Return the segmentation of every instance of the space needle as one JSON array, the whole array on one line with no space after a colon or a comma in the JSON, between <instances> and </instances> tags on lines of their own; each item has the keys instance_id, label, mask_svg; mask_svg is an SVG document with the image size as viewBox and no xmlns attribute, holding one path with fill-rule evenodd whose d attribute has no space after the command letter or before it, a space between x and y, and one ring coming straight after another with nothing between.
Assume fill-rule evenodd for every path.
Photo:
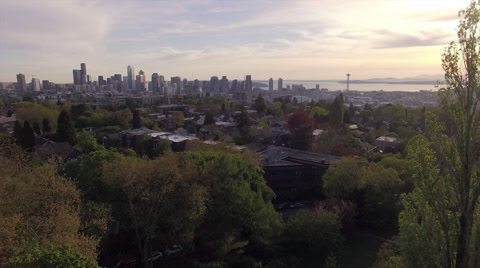
<instances>
[{"instance_id":1,"label":"space needle","mask_svg":"<svg viewBox=\"0 0 480 268\"><path fill-rule=\"evenodd\" d=\"M349 91L349 81L350 73L348 73L346 74L347 78L347 87L346 91Z\"/></svg>"}]
</instances>

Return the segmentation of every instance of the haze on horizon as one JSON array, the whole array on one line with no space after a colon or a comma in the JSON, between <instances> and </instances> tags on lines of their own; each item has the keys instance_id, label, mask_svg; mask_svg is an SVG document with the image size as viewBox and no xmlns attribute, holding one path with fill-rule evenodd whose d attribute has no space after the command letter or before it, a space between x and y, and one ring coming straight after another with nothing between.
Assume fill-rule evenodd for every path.
<instances>
[{"instance_id":1,"label":"haze on horizon","mask_svg":"<svg viewBox=\"0 0 480 268\"><path fill-rule=\"evenodd\" d=\"M346 0L335 3L325 0L274 1L270 0L241 1L195 0L162 1L144 0L43 0L0 0L0 81L15 81L16 73L24 73L28 78L33 73L39 78L61 83L72 82L72 69L78 69L81 62L87 63L87 71L95 81L98 75L110 76L117 72L126 75L127 65L133 65L137 73L141 69L146 73L147 81L153 72L169 77L208 79L214 75L240 79L250 73L254 81L281 77L285 79L344 79L347 72L352 74L351 79L365 79L377 77L411 77L423 74L434 75L441 74L441 56L445 47L452 41L456 40L456 27L458 23L458 11L467 7L471 0L397 0L393 1L375 0Z\"/></svg>"}]
</instances>

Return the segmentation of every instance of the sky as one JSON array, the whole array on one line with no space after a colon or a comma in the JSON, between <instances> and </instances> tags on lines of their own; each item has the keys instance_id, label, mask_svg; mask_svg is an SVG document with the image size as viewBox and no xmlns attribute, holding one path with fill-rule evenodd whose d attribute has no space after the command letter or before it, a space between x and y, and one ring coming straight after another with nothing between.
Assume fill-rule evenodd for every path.
<instances>
[{"instance_id":1,"label":"sky","mask_svg":"<svg viewBox=\"0 0 480 268\"><path fill-rule=\"evenodd\" d=\"M254 81L281 77L285 80L345 79L348 72L351 80L384 77L407 77L442 74L441 56L445 47L456 38L456 28L459 22L458 11L467 7L471 0L240 0L31 0L0 0L0 82L16 81L16 74L24 73L28 81L33 77L60 83L72 83L72 69L80 69L80 63L86 63L88 73L95 81L98 75L109 77L117 72L126 75L128 65L134 66L136 72L143 70L149 80L154 71L168 78L175 76L205 80L213 76L225 75L230 79L242 79L249 73Z\"/></svg>"}]
</instances>

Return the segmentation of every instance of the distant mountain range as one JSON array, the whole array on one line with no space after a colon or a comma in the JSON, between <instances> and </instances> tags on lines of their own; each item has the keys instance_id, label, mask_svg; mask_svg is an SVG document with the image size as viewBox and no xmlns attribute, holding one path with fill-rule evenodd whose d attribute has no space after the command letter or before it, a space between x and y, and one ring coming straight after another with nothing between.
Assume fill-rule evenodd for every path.
<instances>
[{"instance_id":1,"label":"distant mountain range","mask_svg":"<svg viewBox=\"0 0 480 268\"><path fill-rule=\"evenodd\" d=\"M425 75L419 75L414 77L398 78L389 77L385 78L375 78L363 80L350 80L350 84L374 84L378 83L385 84L429 84L427 85L436 84L444 84L444 76L440 74L436 75L429 75L423 74ZM346 85L347 81L345 80L341 81L338 82Z\"/></svg>"}]
</instances>

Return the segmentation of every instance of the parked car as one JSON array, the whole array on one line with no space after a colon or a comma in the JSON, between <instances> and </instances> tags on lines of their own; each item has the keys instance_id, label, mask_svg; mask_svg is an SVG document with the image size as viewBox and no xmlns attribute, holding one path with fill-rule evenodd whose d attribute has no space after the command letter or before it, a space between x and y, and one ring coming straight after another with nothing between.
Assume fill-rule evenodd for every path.
<instances>
[{"instance_id":1,"label":"parked car","mask_svg":"<svg viewBox=\"0 0 480 268\"><path fill-rule=\"evenodd\" d=\"M138 267L138 263L137 260L133 259L125 259L123 260L122 260L113 267L116 268L134 268Z\"/></svg>"},{"instance_id":2,"label":"parked car","mask_svg":"<svg viewBox=\"0 0 480 268\"><path fill-rule=\"evenodd\" d=\"M305 206L301 203L297 202L295 203L289 204L289 205L288 207L292 209L296 209L304 207Z\"/></svg>"},{"instance_id":3,"label":"parked car","mask_svg":"<svg viewBox=\"0 0 480 268\"><path fill-rule=\"evenodd\" d=\"M154 262L158 260L163 256L162 252L158 251L154 251L151 256L152 257L148 258L148 261L150 261Z\"/></svg>"},{"instance_id":4,"label":"parked car","mask_svg":"<svg viewBox=\"0 0 480 268\"><path fill-rule=\"evenodd\" d=\"M169 256L174 255L182 251L183 249L184 248L180 245L174 245L170 247L164 251L165 254Z\"/></svg>"}]
</instances>

